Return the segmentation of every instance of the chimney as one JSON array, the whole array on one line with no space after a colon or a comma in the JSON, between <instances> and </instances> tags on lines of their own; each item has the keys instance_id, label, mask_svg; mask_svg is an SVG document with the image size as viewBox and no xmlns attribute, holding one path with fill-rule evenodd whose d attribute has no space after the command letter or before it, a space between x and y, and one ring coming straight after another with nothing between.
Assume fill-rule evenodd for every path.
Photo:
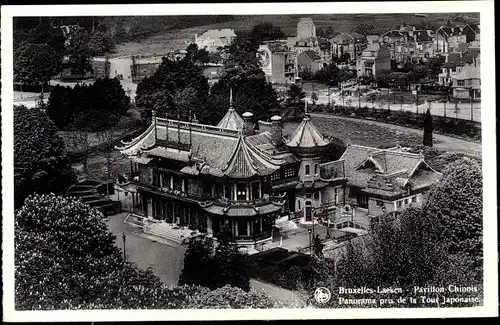
<instances>
[{"instance_id":1,"label":"chimney","mask_svg":"<svg viewBox=\"0 0 500 325\"><path fill-rule=\"evenodd\" d=\"M280 146L282 143L282 119L280 116L276 115L271 117L271 121L272 125L271 130L271 139L272 143L276 146Z\"/></svg>"},{"instance_id":2,"label":"chimney","mask_svg":"<svg viewBox=\"0 0 500 325\"><path fill-rule=\"evenodd\" d=\"M250 112L246 112L242 115L244 122L244 123L242 131L243 135L247 136L249 135L253 135L254 131L254 125L252 119L253 121L253 114Z\"/></svg>"}]
</instances>

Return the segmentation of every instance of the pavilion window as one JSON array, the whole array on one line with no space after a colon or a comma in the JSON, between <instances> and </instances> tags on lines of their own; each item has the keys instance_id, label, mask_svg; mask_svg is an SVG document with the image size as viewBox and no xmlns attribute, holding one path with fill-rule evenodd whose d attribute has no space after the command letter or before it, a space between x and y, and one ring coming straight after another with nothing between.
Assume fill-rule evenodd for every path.
<instances>
[{"instance_id":1,"label":"pavilion window","mask_svg":"<svg viewBox=\"0 0 500 325\"><path fill-rule=\"evenodd\" d=\"M237 186L237 191L236 196L237 194L236 200L243 200L241 201L247 200L247 187L245 183L238 183Z\"/></svg>"},{"instance_id":2,"label":"pavilion window","mask_svg":"<svg viewBox=\"0 0 500 325\"><path fill-rule=\"evenodd\" d=\"M255 181L257 182L252 182L252 187L251 185L252 193L251 191L252 197L253 200L261 198L261 186L260 181Z\"/></svg>"},{"instance_id":3,"label":"pavilion window","mask_svg":"<svg viewBox=\"0 0 500 325\"><path fill-rule=\"evenodd\" d=\"M306 164L305 167L305 175L310 175L310 165Z\"/></svg>"},{"instance_id":4,"label":"pavilion window","mask_svg":"<svg viewBox=\"0 0 500 325\"><path fill-rule=\"evenodd\" d=\"M227 200L232 200L233 198L233 188L232 184L226 184L223 186L224 190L224 198L229 199Z\"/></svg>"},{"instance_id":5,"label":"pavilion window","mask_svg":"<svg viewBox=\"0 0 500 325\"><path fill-rule=\"evenodd\" d=\"M318 175L319 171L318 165L317 162L314 166L314 174L317 175Z\"/></svg>"},{"instance_id":6,"label":"pavilion window","mask_svg":"<svg viewBox=\"0 0 500 325\"><path fill-rule=\"evenodd\" d=\"M285 178L287 178L295 176L295 169L292 167L290 167L285 170Z\"/></svg>"}]
</instances>

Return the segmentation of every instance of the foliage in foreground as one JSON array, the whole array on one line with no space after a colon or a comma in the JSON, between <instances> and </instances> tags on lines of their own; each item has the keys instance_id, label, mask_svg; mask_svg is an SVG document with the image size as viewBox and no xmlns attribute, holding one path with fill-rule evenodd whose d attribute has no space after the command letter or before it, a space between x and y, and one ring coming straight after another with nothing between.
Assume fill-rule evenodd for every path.
<instances>
[{"instance_id":1,"label":"foliage in foreground","mask_svg":"<svg viewBox=\"0 0 500 325\"><path fill-rule=\"evenodd\" d=\"M15 199L15 208L21 206L24 199L33 193L50 193L48 192L60 193L68 187L72 182L74 178L73 172L65 151L64 141L57 135L57 128L44 112L37 108L29 109L24 106L14 106L14 167L15 171L14 175L15 185L14 189Z\"/></svg>"},{"instance_id":2,"label":"foliage in foreground","mask_svg":"<svg viewBox=\"0 0 500 325\"><path fill-rule=\"evenodd\" d=\"M234 287L240 288L245 291L250 291L250 280L249 271L250 263L247 255L240 253L235 244L228 241L220 240L216 248L212 239L204 236L199 236L191 239L185 254L184 267L179 278L179 285L198 285L212 289L221 288L227 285Z\"/></svg>"},{"instance_id":3,"label":"foliage in foreground","mask_svg":"<svg viewBox=\"0 0 500 325\"><path fill-rule=\"evenodd\" d=\"M476 287L477 291L466 295L478 297L482 300L482 180L480 164L471 159L462 158L445 169L443 178L431 191L427 200L422 208L409 208L392 216L384 216L379 223L375 224L370 235L348 243L344 248L335 268L320 268L325 262L313 263L313 278L319 284L324 284L332 288L344 287L349 288L364 286L373 288L379 287L399 287L409 290L404 294L412 296L413 286L426 286L447 287L448 285ZM329 307L338 306L338 290L333 289L334 295ZM361 298L355 295L343 295L344 298ZM399 294L388 294L384 297L397 297ZM368 295L362 298L377 297Z\"/></svg>"},{"instance_id":4,"label":"foliage in foreground","mask_svg":"<svg viewBox=\"0 0 500 325\"><path fill-rule=\"evenodd\" d=\"M192 308L269 308L274 306L269 297L252 291L248 292L227 286L214 291L198 286L182 286L171 288L166 288L150 269L142 270L130 263L124 263L120 251L114 244L115 236L108 231L106 224L102 221L103 215L99 212L78 200L70 198L63 198L51 194L30 196L15 217L15 305L18 310L85 309L169 309Z\"/></svg>"}]
</instances>

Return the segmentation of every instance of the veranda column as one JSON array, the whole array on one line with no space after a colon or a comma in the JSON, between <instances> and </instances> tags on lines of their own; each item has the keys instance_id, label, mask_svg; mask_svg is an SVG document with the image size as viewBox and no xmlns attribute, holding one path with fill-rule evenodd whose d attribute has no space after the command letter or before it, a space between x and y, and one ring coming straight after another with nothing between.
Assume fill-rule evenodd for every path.
<instances>
[{"instance_id":1,"label":"veranda column","mask_svg":"<svg viewBox=\"0 0 500 325\"><path fill-rule=\"evenodd\" d=\"M173 185L174 181L173 179L173 175L170 175L170 189L173 189Z\"/></svg>"},{"instance_id":2,"label":"veranda column","mask_svg":"<svg viewBox=\"0 0 500 325\"><path fill-rule=\"evenodd\" d=\"M212 217L208 215L206 215L207 225L207 233L209 234L213 234L212 225Z\"/></svg>"},{"instance_id":3,"label":"veranda column","mask_svg":"<svg viewBox=\"0 0 500 325\"><path fill-rule=\"evenodd\" d=\"M233 221L234 232L235 236L238 236L238 221Z\"/></svg>"},{"instance_id":4,"label":"veranda column","mask_svg":"<svg viewBox=\"0 0 500 325\"><path fill-rule=\"evenodd\" d=\"M247 235L249 236L253 235L251 233L251 221L247 221Z\"/></svg>"},{"instance_id":5,"label":"veranda column","mask_svg":"<svg viewBox=\"0 0 500 325\"><path fill-rule=\"evenodd\" d=\"M260 215L259 220L260 231L262 234L263 228L263 221L262 223L263 219L262 221L263 217L261 216Z\"/></svg>"}]
</instances>

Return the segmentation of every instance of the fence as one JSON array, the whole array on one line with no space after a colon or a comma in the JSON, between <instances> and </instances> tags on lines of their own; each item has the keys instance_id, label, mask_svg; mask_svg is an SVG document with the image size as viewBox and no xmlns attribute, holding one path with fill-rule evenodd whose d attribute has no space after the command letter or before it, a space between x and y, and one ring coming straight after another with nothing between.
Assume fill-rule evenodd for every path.
<instances>
[{"instance_id":1,"label":"fence","mask_svg":"<svg viewBox=\"0 0 500 325\"><path fill-rule=\"evenodd\" d=\"M311 106L311 112L331 113L335 115L367 119L409 127L423 129L424 111L419 113L408 111L382 109L372 108L368 106L355 107L341 106L330 106L321 104ZM444 134L448 134L479 140L481 139L481 122L473 121L447 116L433 116L433 122L434 130Z\"/></svg>"}]
</instances>

